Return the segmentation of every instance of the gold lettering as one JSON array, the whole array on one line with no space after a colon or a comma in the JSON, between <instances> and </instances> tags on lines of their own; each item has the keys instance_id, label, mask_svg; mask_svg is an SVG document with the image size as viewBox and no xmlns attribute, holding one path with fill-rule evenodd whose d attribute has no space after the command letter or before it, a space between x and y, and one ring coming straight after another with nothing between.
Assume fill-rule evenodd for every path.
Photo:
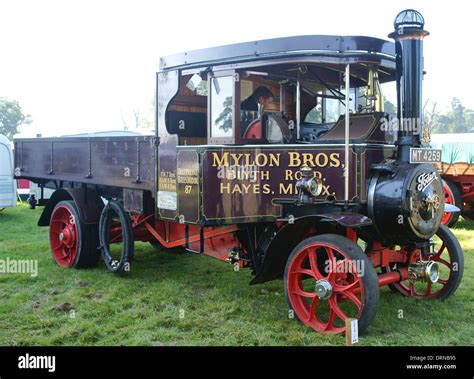
<instances>
[{"instance_id":1,"label":"gold lettering","mask_svg":"<svg viewBox=\"0 0 474 379\"><path fill-rule=\"evenodd\" d=\"M230 185L229 183L225 184L224 183L220 183L220 193L225 193L223 192L229 193L230 191Z\"/></svg>"},{"instance_id":2,"label":"gold lettering","mask_svg":"<svg viewBox=\"0 0 474 379\"><path fill-rule=\"evenodd\" d=\"M219 154L215 152L213 152L213 167L226 166L228 166L228 158L229 154L228 152L224 153L223 153L221 157L219 157Z\"/></svg>"},{"instance_id":3,"label":"gold lettering","mask_svg":"<svg viewBox=\"0 0 474 379\"><path fill-rule=\"evenodd\" d=\"M238 184L235 184L232 191L232 194L237 192L238 193L242 194L241 188L240 188Z\"/></svg>"},{"instance_id":4,"label":"gold lettering","mask_svg":"<svg viewBox=\"0 0 474 379\"><path fill-rule=\"evenodd\" d=\"M250 166L264 167L268 165L271 167L279 167L280 163L280 153L276 154L270 153L269 154L263 153L258 153L253 158L251 153L230 153L228 152L222 153L212 152L213 162L212 167L218 167L241 166L245 167Z\"/></svg>"},{"instance_id":5,"label":"gold lettering","mask_svg":"<svg viewBox=\"0 0 474 379\"><path fill-rule=\"evenodd\" d=\"M249 193L249 189L250 189L252 185L251 184L245 185L247 184L243 184L242 186L244 190L244 193Z\"/></svg>"},{"instance_id":6,"label":"gold lettering","mask_svg":"<svg viewBox=\"0 0 474 379\"><path fill-rule=\"evenodd\" d=\"M331 195L330 191L329 193L330 185L326 186L327 185L323 185L322 188L323 188L323 192L322 195L329 195L327 196Z\"/></svg>"},{"instance_id":7,"label":"gold lettering","mask_svg":"<svg viewBox=\"0 0 474 379\"><path fill-rule=\"evenodd\" d=\"M341 163L340 158L339 160L340 154L338 153L331 153L330 156L331 164L330 162L330 167L340 167Z\"/></svg>"},{"instance_id":8,"label":"gold lettering","mask_svg":"<svg viewBox=\"0 0 474 379\"><path fill-rule=\"evenodd\" d=\"M302 154L303 158L303 165L309 166L310 167L314 166L313 157L314 156L310 153L304 153Z\"/></svg>"},{"instance_id":9,"label":"gold lettering","mask_svg":"<svg viewBox=\"0 0 474 379\"><path fill-rule=\"evenodd\" d=\"M328 163L328 158L327 154L323 153L320 153L316 155L316 159L315 160L316 166L321 167L326 167ZM321 159L322 157L322 161Z\"/></svg>"},{"instance_id":10,"label":"gold lettering","mask_svg":"<svg viewBox=\"0 0 474 379\"><path fill-rule=\"evenodd\" d=\"M275 167L273 166L279 167L280 165L280 153L276 154L270 154L270 167Z\"/></svg>"},{"instance_id":11,"label":"gold lettering","mask_svg":"<svg viewBox=\"0 0 474 379\"><path fill-rule=\"evenodd\" d=\"M266 154L260 153L262 154L257 154L255 158L255 163L258 167L262 167L266 166L268 162L268 158Z\"/></svg>"},{"instance_id":12,"label":"gold lettering","mask_svg":"<svg viewBox=\"0 0 474 379\"><path fill-rule=\"evenodd\" d=\"M287 184L286 188L284 183L280 183L280 193L283 194L293 194L293 184Z\"/></svg>"},{"instance_id":13,"label":"gold lettering","mask_svg":"<svg viewBox=\"0 0 474 379\"><path fill-rule=\"evenodd\" d=\"M300 167L301 165L301 160L298 152L290 152L288 153L289 157L289 167Z\"/></svg>"},{"instance_id":14,"label":"gold lettering","mask_svg":"<svg viewBox=\"0 0 474 379\"><path fill-rule=\"evenodd\" d=\"M239 162L243 155L244 154L231 154L231 156L233 160L233 165L239 165Z\"/></svg>"}]
</instances>

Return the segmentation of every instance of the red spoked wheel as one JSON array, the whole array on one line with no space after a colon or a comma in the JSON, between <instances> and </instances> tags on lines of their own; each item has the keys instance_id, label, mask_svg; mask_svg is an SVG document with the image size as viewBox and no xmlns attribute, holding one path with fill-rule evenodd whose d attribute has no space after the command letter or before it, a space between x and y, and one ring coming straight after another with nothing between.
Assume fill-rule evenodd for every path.
<instances>
[{"instance_id":1,"label":"red spoked wheel","mask_svg":"<svg viewBox=\"0 0 474 379\"><path fill-rule=\"evenodd\" d=\"M377 275L373 266L370 261L357 244L340 235L326 234L306 239L300 243L292 252L287 262L285 273L285 292L289 306L298 320L320 333L335 334L345 332L345 320L349 318L358 318L359 332L363 332L373 320L377 311L379 300L379 292Z\"/></svg>"},{"instance_id":2,"label":"red spoked wheel","mask_svg":"<svg viewBox=\"0 0 474 379\"><path fill-rule=\"evenodd\" d=\"M462 207L462 202L461 195L458 189L455 184L447 180L443 180L443 184L445 199L445 204L450 204L456 206L461 209ZM442 220L442 224L450 227L454 225L457 221L461 212L444 212Z\"/></svg>"},{"instance_id":3,"label":"red spoked wheel","mask_svg":"<svg viewBox=\"0 0 474 379\"><path fill-rule=\"evenodd\" d=\"M421 281L412 279L408 279L402 282L389 285L391 289L403 295L420 299L429 299L434 298L445 299L453 295L460 283L462 279L464 268L464 259L462 249L458 241L446 225L441 225L433 239L434 245L434 256L423 255L420 249L413 250L410 256L409 263L414 264L420 260L427 261L431 260L437 262L439 269L439 277L438 281L434 283ZM382 272L389 272L396 268L396 265L391 267L384 268Z\"/></svg>"},{"instance_id":4,"label":"red spoked wheel","mask_svg":"<svg viewBox=\"0 0 474 379\"><path fill-rule=\"evenodd\" d=\"M62 201L57 204L53 210L50 220L50 244L54 260L59 266L68 268L71 267L77 268L92 267L96 265L100 256L97 250L98 238L94 225L86 225L81 222L77 209L73 201Z\"/></svg>"},{"instance_id":5,"label":"red spoked wheel","mask_svg":"<svg viewBox=\"0 0 474 379\"><path fill-rule=\"evenodd\" d=\"M58 204L55 208L51 217L50 224L50 243L54 259L57 263L59 265L63 267L71 267L77 258L78 246L78 236L79 232L74 213L69 204Z\"/></svg>"}]
</instances>

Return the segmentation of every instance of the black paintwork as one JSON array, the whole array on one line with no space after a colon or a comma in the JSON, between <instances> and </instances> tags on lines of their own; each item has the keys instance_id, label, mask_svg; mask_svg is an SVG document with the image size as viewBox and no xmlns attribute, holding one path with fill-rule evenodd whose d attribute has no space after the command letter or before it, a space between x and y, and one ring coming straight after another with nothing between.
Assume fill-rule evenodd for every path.
<instances>
[{"instance_id":1,"label":"black paintwork","mask_svg":"<svg viewBox=\"0 0 474 379\"><path fill-rule=\"evenodd\" d=\"M219 64L224 64L247 61L255 61L261 59L269 59L278 57L301 56L303 51L307 55L323 56L330 55L343 59L347 57L358 57L362 60L365 55L369 56L377 53L389 59L395 55L395 50L393 42L371 37L359 36L306 35L271 39L233 44L223 46L191 51L168 56L160 59L160 69L165 70L180 68L204 67Z\"/></svg>"}]
</instances>

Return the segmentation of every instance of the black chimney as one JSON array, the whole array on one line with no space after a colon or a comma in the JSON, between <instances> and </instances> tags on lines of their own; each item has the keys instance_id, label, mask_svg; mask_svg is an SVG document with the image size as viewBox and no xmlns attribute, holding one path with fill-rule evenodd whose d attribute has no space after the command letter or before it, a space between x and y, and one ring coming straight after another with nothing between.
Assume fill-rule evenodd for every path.
<instances>
[{"instance_id":1,"label":"black chimney","mask_svg":"<svg viewBox=\"0 0 474 379\"><path fill-rule=\"evenodd\" d=\"M430 34L422 28L424 28L424 17L417 11L412 9L408 9L400 12L396 17L394 23L394 32L388 35L395 40L396 50L396 65L397 99L398 136L397 140L398 150L398 159L405 162L409 162L409 150L411 146L420 146L420 135L422 127L422 91L423 69L423 38Z\"/></svg>"}]
</instances>

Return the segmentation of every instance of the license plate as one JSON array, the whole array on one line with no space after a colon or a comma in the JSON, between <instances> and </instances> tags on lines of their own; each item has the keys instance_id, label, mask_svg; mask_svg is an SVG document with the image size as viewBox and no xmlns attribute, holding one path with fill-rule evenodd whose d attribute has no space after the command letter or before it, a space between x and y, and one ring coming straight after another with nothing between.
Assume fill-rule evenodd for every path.
<instances>
[{"instance_id":1,"label":"license plate","mask_svg":"<svg viewBox=\"0 0 474 379\"><path fill-rule=\"evenodd\" d=\"M442 150L440 149L418 148L410 148L410 163L441 163L441 156Z\"/></svg>"}]
</instances>

